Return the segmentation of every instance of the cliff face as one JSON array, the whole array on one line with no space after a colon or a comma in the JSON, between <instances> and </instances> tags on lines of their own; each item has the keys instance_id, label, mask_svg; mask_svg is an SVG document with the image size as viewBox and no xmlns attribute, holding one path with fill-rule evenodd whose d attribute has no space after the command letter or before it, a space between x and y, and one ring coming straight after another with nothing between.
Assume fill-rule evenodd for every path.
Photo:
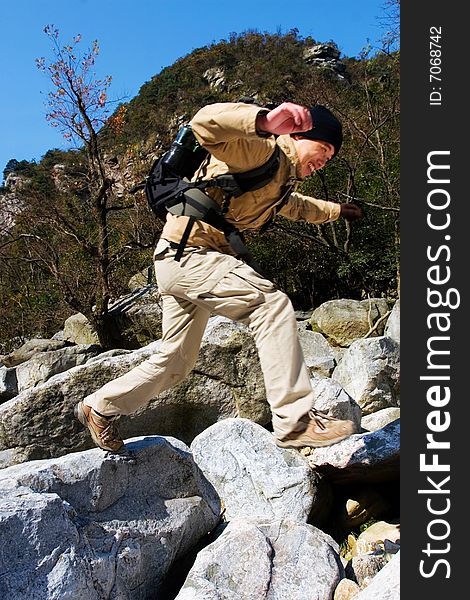
<instances>
[{"instance_id":1,"label":"cliff face","mask_svg":"<svg viewBox=\"0 0 470 600\"><path fill-rule=\"evenodd\" d=\"M23 205L21 198L21 193L28 185L29 179L21 175L10 173L5 180L4 189L4 193L0 195L0 237L6 234L11 230L15 223L15 218L18 213L21 212Z\"/></svg>"}]
</instances>

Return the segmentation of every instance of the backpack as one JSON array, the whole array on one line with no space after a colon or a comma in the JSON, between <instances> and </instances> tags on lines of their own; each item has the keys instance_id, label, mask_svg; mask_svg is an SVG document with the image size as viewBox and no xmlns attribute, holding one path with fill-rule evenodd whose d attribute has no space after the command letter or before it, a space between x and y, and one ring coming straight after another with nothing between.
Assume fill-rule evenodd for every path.
<instances>
[{"instance_id":1,"label":"backpack","mask_svg":"<svg viewBox=\"0 0 470 600\"><path fill-rule=\"evenodd\" d=\"M181 128L169 151L154 162L145 183L145 191L148 203L155 215L164 220L167 213L189 217L188 224L179 243L175 260L179 261L183 253L193 225L196 220L201 220L223 232L233 250L247 262L253 262L240 234L236 227L225 220L224 216L231 200L247 192L263 187L272 180L279 167L280 161L280 151L277 145L272 155L264 165L242 173L220 175L208 180L190 181L198 169L209 157L209 153L199 145L189 124ZM225 198L222 208L204 191L213 187L221 189L224 193Z\"/></svg>"}]
</instances>

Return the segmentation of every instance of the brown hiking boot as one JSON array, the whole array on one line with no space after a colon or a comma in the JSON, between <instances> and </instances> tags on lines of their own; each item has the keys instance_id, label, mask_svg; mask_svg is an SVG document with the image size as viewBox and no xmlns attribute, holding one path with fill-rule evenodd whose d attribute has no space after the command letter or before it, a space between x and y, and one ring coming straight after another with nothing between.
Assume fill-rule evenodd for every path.
<instances>
[{"instance_id":1,"label":"brown hiking boot","mask_svg":"<svg viewBox=\"0 0 470 600\"><path fill-rule=\"evenodd\" d=\"M124 441L120 438L116 423L119 416L109 418L99 415L90 407L86 405L81 401L74 407L74 413L77 418L89 431L95 444L104 450L115 453L119 452L124 445Z\"/></svg>"},{"instance_id":2,"label":"brown hiking boot","mask_svg":"<svg viewBox=\"0 0 470 600\"><path fill-rule=\"evenodd\" d=\"M281 447L290 447L294 448L305 447L314 447L312 448L327 446L340 442L355 432L355 426L353 422L348 420L341 420L330 417L312 408L303 420L307 423L306 429L299 432L293 432L289 434L282 439L277 439L276 444Z\"/></svg>"}]
</instances>

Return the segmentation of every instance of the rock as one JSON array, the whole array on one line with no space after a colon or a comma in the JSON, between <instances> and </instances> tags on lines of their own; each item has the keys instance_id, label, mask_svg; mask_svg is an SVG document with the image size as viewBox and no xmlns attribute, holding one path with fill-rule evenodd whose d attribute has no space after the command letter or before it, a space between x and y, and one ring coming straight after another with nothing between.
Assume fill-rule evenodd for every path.
<instances>
[{"instance_id":1,"label":"rock","mask_svg":"<svg viewBox=\"0 0 470 600\"><path fill-rule=\"evenodd\" d=\"M347 393L338 383L326 378L315 377L311 380L315 398L314 403L314 408L327 414L337 419L350 420L354 422L357 431L360 431L361 425L361 408Z\"/></svg>"},{"instance_id":2,"label":"rock","mask_svg":"<svg viewBox=\"0 0 470 600\"><path fill-rule=\"evenodd\" d=\"M132 352L131 350L123 349L113 349L100 353L99 355L93 356L86 361L86 364L91 364L91 363L123 355L127 354L131 354ZM152 348L154 344L147 346L147 348Z\"/></svg>"},{"instance_id":3,"label":"rock","mask_svg":"<svg viewBox=\"0 0 470 600\"><path fill-rule=\"evenodd\" d=\"M0 470L13 465L17 464L28 461L30 455L28 451L22 448L13 448L0 451Z\"/></svg>"},{"instance_id":4,"label":"rock","mask_svg":"<svg viewBox=\"0 0 470 600\"><path fill-rule=\"evenodd\" d=\"M155 398L144 408L121 420L121 431L125 437L160 434L176 436L187 443L212 424L226 417L248 417L264 425L272 419L265 395L263 379L255 346L247 327L233 323L227 319L217 317L210 320L195 369L186 380ZM0 406L0 451L12 450L1 455L3 461L17 457L29 460L59 456L73 451L89 449L93 444L87 431L78 423L73 414L74 405L107 382L123 374L159 350L161 342L157 341L141 349L114 357L97 357L92 361L56 375L44 383L25 391Z\"/></svg>"},{"instance_id":5,"label":"rock","mask_svg":"<svg viewBox=\"0 0 470 600\"><path fill-rule=\"evenodd\" d=\"M372 519L380 518L384 514L391 509L390 502L372 486L368 485L357 485L354 490L350 488L343 506L343 510L340 514L338 519L343 529L347 531L356 528Z\"/></svg>"},{"instance_id":6,"label":"rock","mask_svg":"<svg viewBox=\"0 0 470 600\"><path fill-rule=\"evenodd\" d=\"M400 343L400 298L395 303L388 319L386 325L384 332L385 336L389 337L398 343Z\"/></svg>"},{"instance_id":7,"label":"rock","mask_svg":"<svg viewBox=\"0 0 470 600\"><path fill-rule=\"evenodd\" d=\"M223 317L213 317L209 321L203 337L198 359L193 372L204 374L216 384L221 385L225 383L228 387L230 401L225 411L215 398L216 409L221 411L223 417L236 417L247 418L264 426L271 422L271 413L269 405L266 399L264 380L254 340L247 326L235 322ZM191 439L215 421L207 420L204 428L191 435ZM214 402L210 397L204 399L204 406L209 406Z\"/></svg>"},{"instance_id":8,"label":"rock","mask_svg":"<svg viewBox=\"0 0 470 600\"><path fill-rule=\"evenodd\" d=\"M395 524L391 524L384 521L378 521L369 527L359 535L356 541L355 547L352 553L354 555L358 555L379 550L384 550L384 543L386 539L393 543L400 543L400 526Z\"/></svg>"},{"instance_id":9,"label":"rock","mask_svg":"<svg viewBox=\"0 0 470 600\"><path fill-rule=\"evenodd\" d=\"M347 350L347 348L345 348L337 346L332 346L332 348L335 358L337 365L340 363L344 355Z\"/></svg>"},{"instance_id":10,"label":"rock","mask_svg":"<svg viewBox=\"0 0 470 600\"><path fill-rule=\"evenodd\" d=\"M208 69L203 73L203 77L209 84L210 88L214 89L218 91L225 91L227 87L226 78L225 73L223 69L219 67L213 67Z\"/></svg>"},{"instance_id":11,"label":"rock","mask_svg":"<svg viewBox=\"0 0 470 600\"><path fill-rule=\"evenodd\" d=\"M97 335L90 324L87 318L82 313L78 313L71 316L65 321L63 334L64 340L67 340L75 344L98 344L99 340Z\"/></svg>"},{"instance_id":12,"label":"rock","mask_svg":"<svg viewBox=\"0 0 470 600\"><path fill-rule=\"evenodd\" d=\"M338 60L340 56L340 51L334 46L330 44L315 44L315 45L308 47L304 49L303 54L304 60L308 63L311 59L326 58L330 58Z\"/></svg>"},{"instance_id":13,"label":"rock","mask_svg":"<svg viewBox=\"0 0 470 600\"><path fill-rule=\"evenodd\" d=\"M386 538L383 543L384 551L385 553L390 554L395 554L400 551L400 543L396 542L393 542Z\"/></svg>"},{"instance_id":14,"label":"rock","mask_svg":"<svg viewBox=\"0 0 470 600\"><path fill-rule=\"evenodd\" d=\"M313 330L323 333L330 342L339 346L349 346L353 341L366 335L373 324L388 312L388 305L387 300L380 298L360 301L348 299L330 300L321 305L312 313L311 322ZM378 336L383 335L384 327L384 322L371 335Z\"/></svg>"},{"instance_id":15,"label":"rock","mask_svg":"<svg viewBox=\"0 0 470 600\"><path fill-rule=\"evenodd\" d=\"M2 597L20 600L39 598L44 600L63 599L98 600L102 598L141 598L154 597L162 580L173 563L219 522L220 504L213 490L197 469L187 447L176 439L154 437L127 440L125 454L114 455L95 449L54 460L36 461L3 470L0 474L1 489L0 514L2 542L9 552L1 554Z\"/></svg>"},{"instance_id":16,"label":"rock","mask_svg":"<svg viewBox=\"0 0 470 600\"><path fill-rule=\"evenodd\" d=\"M12 398L18 394L18 388L16 374L16 368L9 368L1 365L0 370L0 402L3 402Z\"/></svg>"},{"instance_id":17,"label":"rock","mask_svg":"<svg viewBox=\"0 0 470 600\"><path fill-rule=\"evenodd\" d=\"M311 330L310 320L313 312L313 310L309 310L305 311L301 310L296 310L295 313L295 317L297 321L299 326L303 329L307 329Z\"/></svg>"},{"instance_id":18,"label":"rock","mask_svg":"<svg viewBox=\"0 0 470 600\"><path fill-rule=\"evenodd\" d=\"M339 60L340 52L333 44L315 44L312 46L304 49L303 54L304 61L309 65L316 68L331 70L339 80L349 80L349 76L346 71L346 65Z\"/></svg>"},{"instance_id":19,"label":"rock","mask_svg":"<svg viewBox=\"0 0 470 600\"><path fill-rule=\"evenodd\" d=\"M15 225L17 217L25 209L25 203L22 197L22 191L30 184L31 179L16 173L11 172L7 176L0 192L0 230L4 237Z\"/></svg>"},{"instance_id":20,"label":"rock","mask_svg":"<svg viewBox=\"0 0 470 600\"><path fill-rule=\"evenodd\" d=\"M366 589L360 592L355 598L355 600L376 600L380 597L380 600L400 600L400 554L398 553L372 580Z\"/></svg>"},{"instance_id":21,"label":"rock","mask_svg":"<svg viewBox=\"0 0 470 600\"><path fill-rule=\"evenodd\" d=\"M362 588L367 586L372 578L388 563L388 559L386 555L381 552L370 554L361 554L352 558L346 567L345 571L348 578L354 581Z\"/></svg>"},{"instance_id":22,"label":"rock","mask_svg":"<svg viewBox=\"0 0 470 600\"><path fill-rule=\"evenodd\" d=\"M329 479L343 483L348 482L377 482L398 479L399 473L400 443L400 421L398 420L375 432L353 435L343 441L328 447L316 448L307 460L312 467L327 475Z\"/></svg>"},{"instance_id":23,"label":"rock","mask_svg":"<svg viewBox=\"0 0 470 600\"><path fill-rule=\"evenodd\" d=\"M399 406L400 400L400 358L399 345L390 338L383 337L356 340L351 344L332 376L360 406L364 415L392 406Z\"/></svg>"},{"instance_id":24,"label":"rock","mask_svg":"<svg viewBox=\"0 0 470 600\"><path fill-rule=\"evenodd\" d=\"M344 577L339 583L334 592L333 600L350 600L356 596L361 590L358 584L351 580Z\"/></svg>"},{"instance_id":25,"label":"rock","mask_svg":"<svg viewBox=\"0 0 470 600\"><path fill-rule=\"evenodd\" d=\"M290 517L298 521L306 521L314 503L318 501L317 487L320 477L309 468L306 460L299 454L293 451L277 448L273 435L261 427L245 419L226 419L210 427L194 439L191 445L194 460L220 496L225 508L225 519L230 520L241 517L260 517L270 519L279 519Z\"/></svg>"},{"instance_id":26,"label":"rock","mask_svg":"<svg viewBox=\"0 0 470 600\"><path fill-rule=\"evenodd\" d=\"M34 338L26 342L19 348L8 354L3 357L3 362L6 367L14 367L30 359L34 354L46 352L60 349L70 345L66 341L43 339Z\"/></svg>"},{"instance_id":27,"label":"rock","mask_svg":"<svg viewBox=\"0 0 470 600\"><path fill-rule=\"evenodd\" d=\"M148 284L143 287L135 289L128 295L118 300L110 309L110 314L113 319L117 338L121 347L132 349L141 347L162 337L162 306L160 293L156 284Z\"/></svg>"},{"instance_id":28,"label":"rock","mask_svg":"<svg viewBox=\"0 0 470 600\"><path fill-rule=\"evenodd\" d=\"M304 355L305 361L311 373L329 377L335 368L336 364L334 353L331 347L321 334L303 329L299 329L299 338Z\"/></svg>"},{"instance_id":29,"label":"rock","mask_svg":"<svg viewBox=\"0 0 470 600\"><path fill-rule=\"evenodd\" d=\"M98 355L101 351L101 347L96 345L78 345L74 346L37 354L25 362L21 363L16 369L18 385L18 392L45 382L53 376L78 365L86 363L91 358Z\"/></svg>"},{"instance_id":30,"label":"rock","mask_svg":"<svg viewBox=\"0 0 470 600\"><path fill-rule=\"evenodd\" d=\"M382 428L388 424L400 418L400 407L390 407L389 408L385 408L371 414L363 416L361 422L361 427L366 430L370 432L375 431Z\"/></svg>"},{"instance_id":31,"label":"rock","mask_svg":"<svg viewBox=\"0 0 470 600\"><path fill-rule=\"evenodd\" d=\"M154 279L154 269L153 264L133 276L128 283L128 287L131 292L137 291L142 288L146 287L146 286L151 284Z\"/></svg>"},{"instance_id":32,"label":"rock","mask_svg":"<svg viewBox=\"0 0 470 600\"><path fill-rule=\"evenodd\" d=\"M199 553L176 600L231 600L298 599L321 600L332 597L333 592L343 575L343 569L338 553L338 546L331 538L315 527L286 518L281 520L243 519L234 519L216 540Z\"/></svg>"}]
</instances>

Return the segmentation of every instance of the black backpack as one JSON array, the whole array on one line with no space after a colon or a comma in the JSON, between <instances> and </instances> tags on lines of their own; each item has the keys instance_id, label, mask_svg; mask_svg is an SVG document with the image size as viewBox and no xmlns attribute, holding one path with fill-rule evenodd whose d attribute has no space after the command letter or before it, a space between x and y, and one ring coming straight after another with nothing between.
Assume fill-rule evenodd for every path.
<instances>
[{"instance_id":1,"label":"black backpack","mask_svg":"<svg viewBox=\"0 0 470 600\"><path fill-rule=\"evenodd\" d=\"M241 173L219 175L212 179L192 182L190 180L210 154L199 145L189 125L181 128L169 151L155 161L146 180L145 187L146 196L151 209L158 217L164 219L167 213L189 217L188 225L179 244L175 260L180 260L195 220L201 220L222 231L235 252L247 262L253 262L238 230L224 219L224 215L231 200L249 191L261 188L271 181L280 166L280 151L278 146L265 164L257 168ZM225 199L222 207L204 192L211 187L220 188L224 193Z\"/></svg>"}]
</instances>

